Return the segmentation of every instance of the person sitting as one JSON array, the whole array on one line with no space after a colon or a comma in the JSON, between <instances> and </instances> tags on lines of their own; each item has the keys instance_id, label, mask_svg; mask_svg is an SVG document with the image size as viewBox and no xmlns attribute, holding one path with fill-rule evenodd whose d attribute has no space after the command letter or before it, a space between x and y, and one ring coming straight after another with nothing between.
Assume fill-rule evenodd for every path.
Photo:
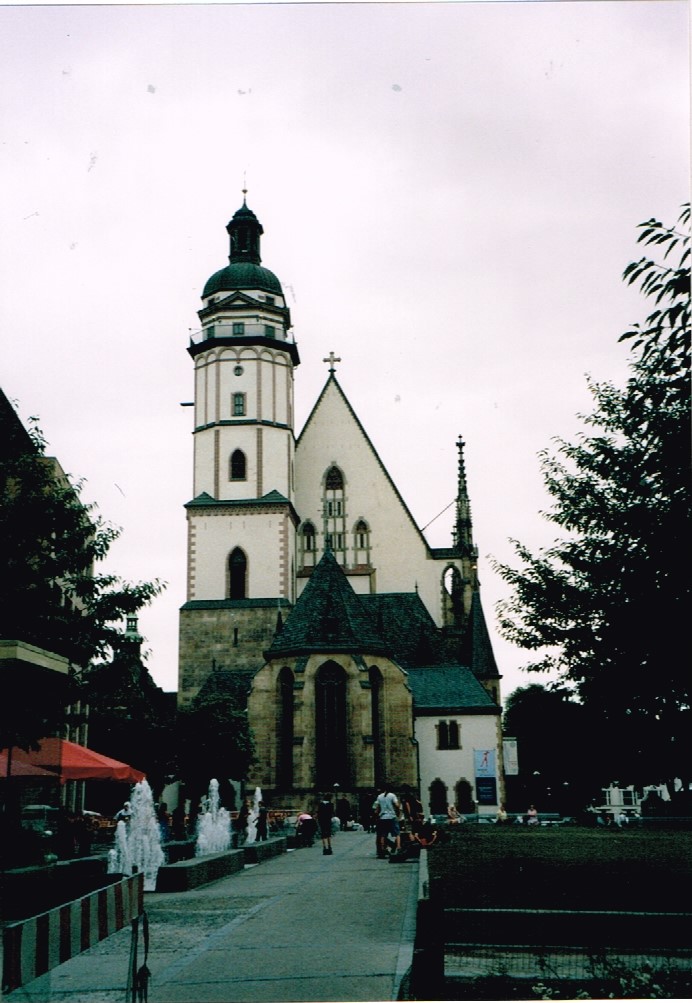
<instances>
[{"instance_id":1,"label":"person sitting","mask_svg":"<svg viewBox=\"0 0 692 1003\"><path fill-rule=\"evenodd\" d=\"M535 805L531 804L528 809L526 815L526 821L529 826L537 826L539 823L538 812Z\"/></svg>"},{"instance_id":2,"label":"person sitting","mask_svg":"<svg viewBox=\"0 0 692 1003\"><path fill-rule=\"evenodd\" d=\"M316 828L316 823L313 817L307 812L303 812L299 814L296 825L296 833L299 845L305 847L313 847Z\"/></svg>"},{"instance_id":3,"label":"person sitting","mask_svg":"<svg viewBox=\"0 0 692 1003\"><path fill-rule=\"evenodd\" d=\"M422 824L413 831L413 839L418 843L421 848L429 849L438 842L439 834L437 829L432 820L422 822Z\"/></svg>"},{"instance_id":4,"label":"person sitting","mask_svg":"<svg viewBox=\"0 0 692 1003\"><path fill-rule=\"evenodd\" d=\"M461 819L459 812L455 804L449 804L447 809L447 813L449 824L456 825L460 823Z\"/></svg>"},{"instance_id":5,"label":"person sitting","mask_svg":"<svg viewBox=\"0 0 692 1003\"><path fill-rule=\"evenodd\" d=\"M497 824L507 824L509 821L509 817L504 804L500 804L496 817Z\"/></svg>"}]
</instances>

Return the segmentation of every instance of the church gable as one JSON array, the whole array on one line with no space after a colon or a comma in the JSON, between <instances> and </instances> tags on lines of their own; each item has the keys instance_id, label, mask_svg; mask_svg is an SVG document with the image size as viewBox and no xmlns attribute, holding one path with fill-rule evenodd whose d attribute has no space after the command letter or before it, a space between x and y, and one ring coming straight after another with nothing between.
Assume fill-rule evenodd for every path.
<instances>
[{"instance_id":1,"label":"church gable","mask_svg":"<svg viewBox=\"0 0 692 1003\"><path fill-rule=\"evenodd\" d=\"M423 536L336 379L332 373L326 384L298 439L296 447L296 506L317 558L330 545L339 564L349 573L362 574L368 571L377 573L377 591L412 591L418 577L414 569L431 560L431 553ZM301 535L298 550L298 568L308 571L313 562L309 546ZM342 478L342 492L332 490L327 482L332 471ZM358 591L375 591L369 586Z\"/></svg>"}]
</instances>

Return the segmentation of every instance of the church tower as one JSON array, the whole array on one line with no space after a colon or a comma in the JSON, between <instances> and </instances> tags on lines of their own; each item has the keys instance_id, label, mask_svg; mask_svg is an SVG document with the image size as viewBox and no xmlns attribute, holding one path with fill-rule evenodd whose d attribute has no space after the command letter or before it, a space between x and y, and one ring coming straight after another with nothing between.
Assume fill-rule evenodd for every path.
<instances>
[{"instance_id":1,"label":"church tower","mask_svg":"<svg viewBox=\"0 0 692 1003\"><path fill-rule=\"evenodd\" d=\"M226 227L230 240L229 264L210 276L202 292L201 329L192 335L188 351L194 362L193 498L186 506L188 526L187 600L180 612L179 701L187 705L215 667L249 672L257 668L257 654L272 641L279 611L295 601L295 532L297 521L294 505L294 369L300 361L291 330L290 314L278 277L260 263L263 226L244 200Z\"/></svg>"}]
</instances>

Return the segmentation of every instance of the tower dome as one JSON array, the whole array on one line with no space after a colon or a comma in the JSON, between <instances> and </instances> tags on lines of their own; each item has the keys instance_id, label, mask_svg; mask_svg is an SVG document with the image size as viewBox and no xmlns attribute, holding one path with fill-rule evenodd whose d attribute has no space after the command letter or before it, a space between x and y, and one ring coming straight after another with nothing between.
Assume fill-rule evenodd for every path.
<instances>
[{"instance_id":1,"label":"tower dome","mask_svg":"<svg viewBox=\"0 0 692 1003\"><path fill-rule=\"evenodd\" d=\"M262 226L254 212L247 205L244 193L243 204L235 213L226 228L230 238L229 265L213 274L206 282L202 295L203 299L221 292L230 292L243 289L254 289L276 295L283 295L281 285L275 274L268 269L261 266L260 239L264 231Z\"/></svg>"}]
</instances>

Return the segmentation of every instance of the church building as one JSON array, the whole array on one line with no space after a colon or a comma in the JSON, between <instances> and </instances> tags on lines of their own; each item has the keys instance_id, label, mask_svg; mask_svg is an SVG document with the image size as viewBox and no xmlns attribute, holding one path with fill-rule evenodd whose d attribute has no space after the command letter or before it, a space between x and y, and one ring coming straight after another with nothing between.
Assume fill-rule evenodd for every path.
<instances>
[{"instance_id":1,"label":"church building","mask_svg":"<svg viewBox=\"0 0 692 1003\"><path fill-rule=\"evenodd\" d=\"M503 795L500 680L482 610L462 440L458 438L456 517L450 547L430 548L355 413L336 375L337 358L330 352L328 378L299 436L294 429L294 375L300 360L280 279L261 264L262 225L244 201L226 227L230 240L229 264L209 277L202 292L201 329L192 336L188 350L195 368L193 495L187 506L187 600L180 611L179 702L185 707L207 686L222 687L224 678L242 679L257 756L247 782L275 804L300 806L318 790L338 788L354 802L367 803L382 780L395 790L417 789L427 811L440 812L452 801L463 811L494 812Z\"/></svg>"}]
</instances>

